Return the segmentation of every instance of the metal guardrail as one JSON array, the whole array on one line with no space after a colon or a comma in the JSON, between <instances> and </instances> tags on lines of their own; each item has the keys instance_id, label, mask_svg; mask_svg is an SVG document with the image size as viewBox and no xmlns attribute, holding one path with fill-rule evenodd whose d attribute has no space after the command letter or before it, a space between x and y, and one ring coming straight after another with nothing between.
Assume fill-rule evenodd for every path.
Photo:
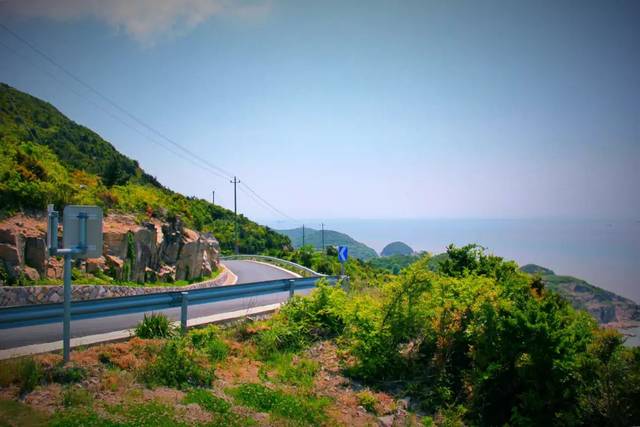
<instances>
[{"instance_id":1,"label":"metal guardrail","mask_svg":"<svg viewBox=\"0 0 640 427\"><path fill-rule=\"evenodd\" d=\"M142 295L78 301L71 303L71 320L77 320L113 316L141 312L148 312L181 307L181 327L186 328L188 306L232 299L252 297L280 292L289 292L289 297L293 296L294 291L313 288L320 279L324 279L333 284L338 283L339 277L335 276L324 276L322 277L307 277L291 279L282 279L238 285L224 286L186 291L175 291ZM0 308L0 329L4 329L43 324L62 322L64 310L63 303L43 304Z\"/></svg>"},{"instance_id":2,"label":"metal guardrail","mask_svg":"<svg viewBox=\"0 0 640 427\"><path fill-rule=\"evenodd\" d=\"M260 255L235 255L223 256L219 258L222 260L260 260L277 265L281 264L308 274L312 277L326 277L326 275L315 271L309 268L293 262L270 256Z\"/></svg>"}]
</instances>

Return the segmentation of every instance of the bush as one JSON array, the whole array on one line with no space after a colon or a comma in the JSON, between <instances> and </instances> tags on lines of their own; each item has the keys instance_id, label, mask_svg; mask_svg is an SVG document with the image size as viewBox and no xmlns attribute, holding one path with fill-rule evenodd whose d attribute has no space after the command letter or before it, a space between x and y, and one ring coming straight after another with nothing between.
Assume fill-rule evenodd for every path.
<instances>
[{"instance_id":1,"label":"bush","mask_svg":"<svg viewBox=\"0 0 640 427\"><path fill-rule=\"evenodd\" d=\"M209 386L213 379L213 371L200 365L202 358L198 353L189 348L185 339L180 337L169 339L160 351L157 358L142 371L142 378L149 385L161 385L178 388L196 387Z\"/></svg>"},{"instance_id":2,"label":"bush","mask_svg":"<svg viewBox=\"0 0 640 427\"><path fill-rule=\"evenodd\" d=\"M86 406L90 405L93 401L93 397L88 391L78 387L74 386L66 386L63 391L62 396L62 403L64 407L79 406Z\"/></svg>"},{"instance_id":3,"label":"bush","mask_svg":"<svg viewBox=\"0 0 640 427\"><path fill-rule=\"evenodd\" d=\"M135 335L142 339L165 338L170 338L175 335L175 328L165 314L161 313L152 313L150 316L145 313L142 321L135 327Z\"/></svg>"},{"instance_id":4,"label":"bush","mask_svg":"<svg viewBox=\"0 0 640 427\"><path fill-rule=\"evenodd\" d=\"M46 377L49 382L54 382L62 384L68 384L80 382L87 377L87 371L83 367L71 364L63 365L65 364L59 364L54 366L45 373Z\"/></svg>"},{"instance_id":5,"label":"bush","mask_svg":"<svg viewBox=\"0 0 640 427\"><path fill-rule=\"evenodd\" d=\"M358 403L366 410L369 412L376 414L376 406L377 400L375 395L371 391L367 390L363 390L357 394Z\"/></svg>"},{"instance_id":6,"label":"bush","mask_svg":"<svg viewBox=\"0 0 640 427\"><path fill-rule=\"evenodd\" d=\"M269 327L258 333L254 339L259 353L263 358L267 359L279 352L290 352L299 350L320 339L337 336L344 329L344 322L342 318L342 313L346 299L346 294L340 287L333 287L321 280L317 288L306 298L296 296L287 302L281 309L280 313L272 318L268 323Z\"/></svg>"},{"instance_id":7,"label":"bush","mask_svg":"<svg viewBox=\"0 0 640 427\"><path fill-rule=\"evenodd\" d=\"M196 329L189 332L189 337L194 348L201 350L208 355L210 361L215 363L223 360L227 357L229 350L228 346L220 337L220 331L218 327L214 325L210 325L201 329Z\"/></svg>"}]
</instances>

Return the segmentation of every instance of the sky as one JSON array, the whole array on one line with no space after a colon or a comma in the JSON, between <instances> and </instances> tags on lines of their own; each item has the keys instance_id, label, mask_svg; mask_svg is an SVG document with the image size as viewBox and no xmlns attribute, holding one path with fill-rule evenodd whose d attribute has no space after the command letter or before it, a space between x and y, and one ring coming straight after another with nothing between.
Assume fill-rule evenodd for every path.
<instances>
[{"instance_id":1,"label":"sky","mask_svg":"<svg viewBox=\"0 0 640 427\"><path fill-rule=\"evenodd\" d=\"M238 193L239 211L254 219L361 218L640 218L640 3L636 1L358 1L244 0L0 0L0 22L87 85L59 69L0 27L0 81L48 101L73 120L96 131L167 186L182 193L209 199L215 189L217 203L233 208L233 188L228 179L207 171L160 145L170 145L130 118L134 116L225 174L235 175L277 210L262 204L242 185ZM121 111L86 87L108 97Z\"/></svg>"}]
</instances>

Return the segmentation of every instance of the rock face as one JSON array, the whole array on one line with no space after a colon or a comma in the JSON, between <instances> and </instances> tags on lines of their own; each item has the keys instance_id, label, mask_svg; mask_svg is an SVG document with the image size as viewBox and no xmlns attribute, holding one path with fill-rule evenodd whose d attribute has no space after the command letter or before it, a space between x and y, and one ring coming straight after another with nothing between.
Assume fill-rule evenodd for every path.
<instances>
[{"instance_id":1,"label":"rock face","mask_svg":"<svg viewBox=\"0 0 640 427\"><path fill-rule=\"evenodd\" d=\"M218 268L219 256L219 243L211 234L202 234L184 227L179 220L164 224L158 220L137 224L133 217L125 215L110 215L104 219L103 236L104 245L102 257L79 262L79 266L88 273L95 274L104 273L119 280L140 282L161 280L167 282L196 278L209 275ZM0 279L10 283L18 282L23 279L36 280L43 278L62 278L62 263L54 257L47 257L46 238L46 219L19 215L0 222Z\"/></svg>"}]
</instances>

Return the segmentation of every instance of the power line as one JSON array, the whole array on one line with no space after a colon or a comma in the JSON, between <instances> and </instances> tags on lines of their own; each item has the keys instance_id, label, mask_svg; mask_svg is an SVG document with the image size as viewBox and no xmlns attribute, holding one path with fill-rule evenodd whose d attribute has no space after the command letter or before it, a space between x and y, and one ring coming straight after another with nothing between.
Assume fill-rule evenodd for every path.
<instances>
[{"instance_id":1,"label":"power line","mask_svg":"<svg viewBox=\"0 0 640 427\"><path fill-rule=\"evenodd\" d=\"M288 215L270 203L262 197L250 187L243 180L242 185L243 185L254 195L266 205L270 207L273 211L284 217L291 220L296 221L296 219Z\"/></svg>"},{"instance_id":2,"label":"power line","mask_svg":"<svg viewBox=\"0 0 640 427\"><path fill-rule=\"evenodd\" d=\"M233 174L207 161L165 135L122 107L112 99L96 89L60 64L47 54L0 22L0 27L27 46L50 63L59 69L72 79L102 99L140 125L171 144L188 155L225 175L226 178L231 178Z\"/></svg>"},{"instance_id":3,"label":"power line","mask_svg":"<svg viewBox=\"0 0 640 427\"><path fill-rule=\"evenodd\" d=\"M175 151L164 143L142 132L137 128L105 108L69 86L52 73L40 67L28 58L9 46L1 42L2 46L44 73L60 84L68 88L77 96L84 99L91 104L130 129L143 136L153 143L162 147L173 154L204 170L224 179L231 179L233 174L220 167L213 164L202 158L165 135L133 114L104 94L61 65L50 56L0 22L0 27L12 36L24 44L48 62L60 70L70 78L103 100L139 125L166 141L187 155ZM296 219L288 215L266 200L244 182L236 181L243 186L251 193L243 192L277 214L296 222ZM233 180L237 181L234 175Z\"/></svg>"},{"instance_id":4,"label":"power line","mask_svg":"<svg viewBox=\"0 0 640 427\"><path fill-rule=\"evenodd\" d=\"M219 173L195 162L190 158L176 151L162 142L141 131L137 128L124 120L120 117L86 96L65 82L59 79L56 75L41 67L28 57L0 40L0 45L18 57L43 73L62 86L66 87L70 92L89 103L93 106L106 114L113 119L147 139L151 142L163 148L173 154L194 165L206 171L214 174L224 179L227 177Z\"/></svg>"}]
</instances>

